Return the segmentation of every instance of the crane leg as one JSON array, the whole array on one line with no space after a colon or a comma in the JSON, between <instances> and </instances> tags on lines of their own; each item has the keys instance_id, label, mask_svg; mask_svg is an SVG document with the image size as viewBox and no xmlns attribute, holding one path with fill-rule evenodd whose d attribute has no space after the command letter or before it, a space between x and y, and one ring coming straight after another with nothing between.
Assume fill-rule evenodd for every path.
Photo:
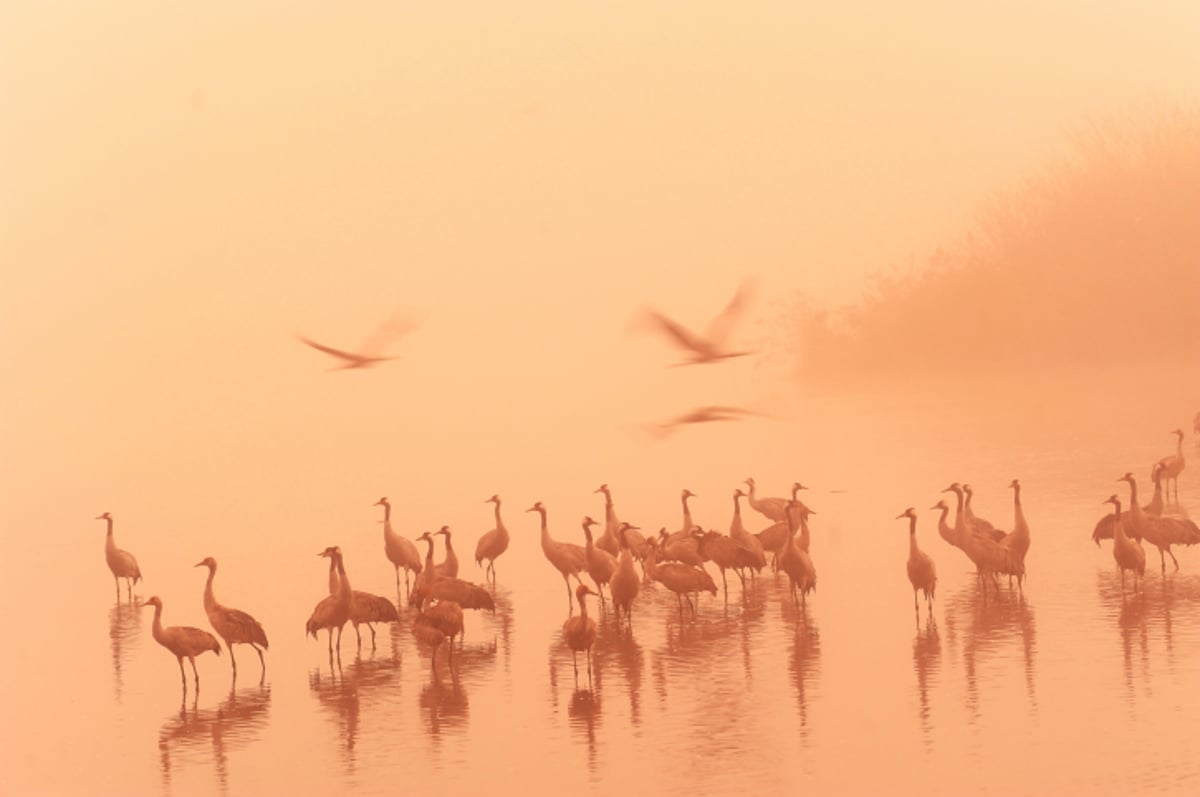
<instances>
[{"instance_id":1,"label":"crane leg","mask_svg":"<svg viewBox=\"0 0 1200 797\"><path fill-rule=\"evenodd\" d=\"M194 661L194 657L189 657L189 661L193 670L195 682L195 687L198 694L199 688L199 681L198 672ZM181 668L182 670L182 663Z\"/></svg>"},{"instance_id":2,"label":"crane leg","mask_svg":"<svg viewBox=\"0 0 1200 797\"><path fill-rule=\"evenodd\" d=\"M1173 553L1173 552L1169 546L1166 550L1168 555L1170 555L1174 564L1174 568L1177 572L1179 569L1179 565L1177 559Z\"/></svg>"},{"instance_id":3,"label":"crane leg","mask_svg":"<svg viewBox=\"0 0 1200 797\"><path fill-rule=\"evenodd\" d=\"M376 650L376 632L371 623L368 623L368 627L371 632L372 637L372 651Z\"/></svg>"},{"instance_id":4,"label":"crane leg","mask_svg":"<svg viewBox=\"0 0 1200 797\"><path fill-rule=\"evenodd\" d=\"M727 583L726 572L725 568L721 568L722 582L725 601L727 605L728 602L728 592Z\"/></svg>"},{"instance_id":5,"label":"crane leg","mask_svg":"<svg viewBox=\"0 0 1200 797\"><path fill-rule=\"evenodd\" d=\"M235 679L237 671L236 660L234 654L234 649L233 645L226 639L226 645L229 650L233 674Z\"/></svg>"},{"instance_id":6,"label":"crane leg","mask_svg":"<svg viewBox=\"0 0 1200 797\"><path fill-rule=\"evenodd\" d=\"M265 660L263 656L262 650L258 648L256 644L252 643L251 644L252 647L258 655L260 662L262 676L265 680ZM232 653L232 647L231 649L231 655ZM261 684L261 678L260 681Z\"/></svg>"},{"instance_id":7,"label":"crane leg","mask_svg":"<svg viewBox=\"0 0 1200 797\"><path fill-rule=\"evenodd\" d=\"M361 637L358 623L353 624L356 635L357 641L356 650L361 651ZM339 648L340 646L340 633L339 635Z\"/></svg>"},{"instance_id":8,"label":"crane leg","mask_svg":"<svg viewBox=\"0 0 1200 797\"><path fill-rule=\"evenodd\" d=\"M577 656L576 651L572 650L574 674L577 682L578 679Z\"/></svg>"},{"instance_id":9,"label":"crane leg","mask_svg":"<svg viewBox=\"0 0 1200 797\"><path fill-rule=\"evenodd\" d=\"M179 665L181 677L181 681L183 686L184 692L186 695L186 677L182 662L182 657L178 657L177 660Z\"/></svg>"},{"instance_id":10,"label":"crane leg","mask_svg":"<svg viewBox=\"0 0 1200 797\"><path fill-rule=\"evenodd\" d=\"M569 581L569 575L565 572L563 576L568 595L569 605L569 614L573 614L573 597Z\"/></svg>"},{"instance_id":11,"label":"crane leg","mask_svg":"<svg viewBox=\"0 0 1200 797\"><path fill-rule=\"evenodd\" d=\"M590 688L592 684L592 671L591 650L590 646L585 652L585 656L586 660L589 686Z\"/></svg>"},{"instance_id":12,"label":"crane leg","mask_svg":"<svg viewBox=\"0 0 1200 797\"><path fill-rule=\"evenodd\" d=\"M1124 568L1120 568L1121 580L1122 592L1123 598L1125 594L1125 572Z\"/></svg>"}]
</instances>

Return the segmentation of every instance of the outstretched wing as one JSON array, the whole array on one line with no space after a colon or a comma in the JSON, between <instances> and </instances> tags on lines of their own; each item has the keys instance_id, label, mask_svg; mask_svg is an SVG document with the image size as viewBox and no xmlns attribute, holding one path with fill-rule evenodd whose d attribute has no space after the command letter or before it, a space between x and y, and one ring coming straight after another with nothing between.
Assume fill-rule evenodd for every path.
<instances>
[{"instance_id":1,"label":"outstretched wing","mask_svg":"<svg viewBox=\"0 0 1200 797\"><path fill-rule=\"evenodd\" d=\"M365 356L372 357L378 353L389 343L416 329L419 325L419 321L412 317L397 312L382 323L363 341L358 350Z\"/></svg>"},{"instance_id":2,"label":"outstretched wing","mask_svg":"<svg viewBox=\"0 0 1200 797\"><path fill-rule=\"evenodd\" d=\"M687 329L673 320L653 309L646 309L645 314L645 319L676 343L677 346L687 349L701 356L706 355L709 348L707 342L703 340Z\"/></svg>"},{"instance_id":3,"label":"outstretched wing","mask_svg":"<svg viewBox=\"0 0 1200 797\"><path fill-rule=\"evenodd\" d=\"M746 278L740 285L736 293L724 309L709 325L706 331L706 336L713 345L720 346L726 341L730 334L733 326L745 310L754 293L755 281L751 278Z\"/></svg>"},{"instance_id":4,"label":"outstretched wing","mask_svg":"<svg viewBox=\"0 0 1200 797\"><path fill-rule=\"evenodd\" d=\"M316 342L301 335L297 335L298 339L313 348L330 355L347 361L356 362L362 361L363 357L360 355L333 348Z\"/></svg>"}]
</instances>

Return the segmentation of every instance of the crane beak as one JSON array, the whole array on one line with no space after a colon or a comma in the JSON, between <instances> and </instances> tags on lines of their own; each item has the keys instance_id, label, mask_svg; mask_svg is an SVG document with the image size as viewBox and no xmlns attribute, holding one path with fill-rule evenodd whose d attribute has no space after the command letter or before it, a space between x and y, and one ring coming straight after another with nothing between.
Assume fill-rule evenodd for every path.
<instances>
[{"instance_id":1,"label":"crane beak","mask_svg":"<svg viewBox=\"0 0 1200 797\"><path fill-rule=\"evenodd\" d=\"M199 562L194 565L194 567L197 567L204 566L205 563L203 562Z\"/></svg>"}]
</instances>

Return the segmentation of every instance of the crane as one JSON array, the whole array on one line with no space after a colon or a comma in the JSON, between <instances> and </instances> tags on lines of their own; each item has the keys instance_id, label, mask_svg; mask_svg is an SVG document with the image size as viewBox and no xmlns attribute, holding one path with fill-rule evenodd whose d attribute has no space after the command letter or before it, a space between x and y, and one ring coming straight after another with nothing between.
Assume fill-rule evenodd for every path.
<instances>
[{"instance_id":1,"label":"crane","mask_svg":"<svg viewBox=\"0 0 1200 797\"><path fill-rule=\"evenodd\" d=\"M1017 577L1018 588L1022 586L1025 575L1025 559L1030 546L1030 530L1022 508L1021 499L1021 486L1018 479L1014 478L1008 486L1013 490L1014 512L1014 529L1001 541L1009 553L1008 560Z\"/></svg>"},{"instance_id":2,"label":"crane","mask_svg":"<svg viewBox=\"0 0 1200 797\"><path fill-rule=\"evenodd\" d=\"M610 490L607 484L602 484L594 492L603 494L605 498L605 529L603 534L594 542L597 547L615 556L619 554L619 544L617 538L617 530L620 524L614 509Z\"/></svg>"},{"instance_id":3,"label":"crane","mask_svg":"<svg viewBox=\"0 0 1200 797\"><path fill-rule=\"evenodd\" d=\"M352 599L352 589L345 572L342 555L338 546L331 546L316 555L331 559L330 593L318 603L306 624L306 633L316 639L320 629L328 630L328 641L329 655L333 656L333 631L335 627L338 632L338 653L340 661L340 641L344 625L350 618Z\"/></svg>"},{"instance_id":4,"label":"crane","mask_svg":"<svg viewBox=\"0 0 1200 797\"><path fill-rule=\"evenodd\" d=\"M645 324L655 327L687 355L687 359L675 365L688 365L716 363L727 359L749 355L755 352L747 350L735 350L728 348L727 342L735 322L744 313L753 291L752 280L744 280L732 298L718 316L711 321L703 334L698 334L651 308L645 309L640 320Z\"/></svg>"},{"instance_id":5,"label":"crane","mask_svg":"<svg viewBox=\"0 0 1200 797\"><path fill-rule=\"evenodd\" d=\"M105 555L108 566L114 577L118 603L119 599L119 580L123 578L127 581L127 591L130 602L132 602L132 585L141 579L142 575L134 555L117 547L113 535L113 518L109 512L105 512L95 518L105 520L107 529L105 548Z\"/></svg>"},{"instance_id":6,"label":"crane","mask_svg":"<svg viewBox=\"0 0 1200 797\"><path fill-rule=\"evenodd\" d=\"M194 567L206 567L208 571L203 597L203 604L210 623L229 650L233 674L235 681L237 672L233 644L249 644L255 651L260 659L261 679L265 679L265 661L261 650L269 647L267 637L260 623L246 612L221 605L214 597L213 582L217 568L217 562L211 557L206 557Z\"/></svg>"},{"instance_id":7,"label":"crane","mask_svg":"<svg viewBox=\"0 0 1200 797\"><path fill-rule=\"evenodd\" d=\"M924 592L929 614L932 618L932 606L937 580L935 564L929 555L920 550L916 537L917 514L914 508L910 507L895 519L909 519L909 554L906 567L908 577L913 588L914 602L914 610L917 614L919 623L919 608L918 591Z\"/></svg>"},{"instance_id":8,"label":"crane","mask_svg":"<svg viewBox=\"0 0 1200 797\"><path fill-rule=\"evenodd\" d=\"M567 645L571 649L576 680L578 680L577 653L581 651L585 652L589 684L590 686L592 675L591 650L595 640L597 631L595 621L587 615L585 596L597 594L584 584L580 583L576 588L575 593L580 610L578 615L569 616L562 626L563 638Z\"/></svg>"},{"instance_id":9,"label":"crane","mask_svg":"<svg viewBox=\"0 0 1200 797\"><path fill-rule=\"evenodd\" d=\"M785 515L788 523L788 538L781 550L779 558L779 567L788 575L794 604L798 608L806 608L806 597L809 592L815 591L817 580L815 567L808 552L796 543L797 521L807 537L807 517L816 513L806 509L799 501L794 501Z\"/></svg>"},{"instance_id":10,"label":"crane","mask_svg":"<svg viewBox=\"0 0 1200 797\"><path fill-rule=\"evenodd\" d=\"M749 533L743 524L740 509L740 498L746 497L746 493L740 489L736 489L733 494L733 501L734 507L729 536L738 546L751 554L749 567L752 575L761 571L766 563L763 543L756 536Z\"/></svg>"},{"instance_id":11,"label":"crane","mask_svg":"<svg viewBox=\"0 0 1200 797\"><path fill-rule=\"evenodd\" d=\"M387 497L383 497L374 505L384 507L384 547L387 558L395 566L397 591L400 592L400 570L404 569L405 595L409 592L409 572L415 576L420 573L422 566L420 554L415 544L411 540L396 533L392 528L390 521L391 506Z\"/></svg>"},{"instance_id":12,"label":"crane","mask_svg":"<svg viewBox=\"0 0 1200 797\"><path fill-rule=\"evenodd\" d=\"M640 581L633 567L633 558L629 543L628 532L635 528L626 522L622 522L617 531L617 536L620 548L617 566L609 585L610 593L618 625L623 609L625 613L627 625L631 622L631 606L640 589Z\"/></svg>"},{"instance_id":13,"label":"crane","mask_svg":"<svg viewBox=\"0 0 1200 797\"><path fill-rule=\"evenodd\" d=\"M1182 444L1184 437L1183 429L1177 429L1170 433L1177 437L1176 453L1165 456L1154 464L1162 467L1162 474L1166 485L1168 502L1170 499L1170 488L1173 482L1175 489L1175 503L1178 504L1178 477L1186 466Z\"/></svg>"},{"instance_id":14,"label":"crane","mask_svg":"<svg viewBox=\"0 0 1200 797\"><path fill-rule=\"evenodd\" d=\"M360 624L366 624L372 635L372 650L376 650L376 633L373 624L377 622L387 623L400 621L396 606L387 598L363 591L352 589L349 619L356 633L356 650L361 650ZM331 554L330 560L329 581L330 594L335 595L339 588L340 577Z\"/></svg>"},{"instance_id":15,"label":"crane","mask_svg":"<svg viewBox=\"0 0 1200 797\"><path fill-rule=\"evenodd\" d=\"M1137 500L1137 485L1132 473L1128 472L1117 480L1124 481L1130 485L1130 506L1128 514L1134 537L1148 541L1159 549L1161 569L1165 575L1165 555L1171 556L1176 569L1179 563L1171 550L1171 545L1176 544L1190 545L1200 543L1200 529L1193 521L1184 518L1167 516L1155 517L1144 513Z\"/></svg>"},{"instance_id":16,"label":"crane","mask_svg":"<svg viewBox=\"0 0 1200 797\"><path fill-rule=\"evenodd\" d=\"M610 553L597 547L594 543L591 528L597 522L586 516L582 519L582 526L586 540L585 551L585 557L587 564L587 571L597 587L597 593L603 605L603 589L605 585L609 584L617 567L617 558Z\"/></svg>"},{"instance_id":17,"label":"crane","mask_svg":"<svg viewBox=\"0 0 1200 797\"><path fill-rule=\"evenodd\" d=\"M446 549L446 558L436 566L438 575L452 578L456 578L458 574L459 565L457 556L453 548L451 539L452 535L448 526L443 525L436 533L444 537Z\"/></svg>"},{"instance_id":18,"label":"crane","mask_svg":"<svg viewBox=\"0 0 1200 797\"><path fill-rule=\"evenodd\" d=\"M548 531L547 510L539 500L525 512L537 512L541 520L541 547L546 558L562 576L568 593L569 605L573 610L573 595L569 581L570 576L574 576L578 582L582 584L579 573L587 569L586 551L582 546L554 540Z\"/></svg>"},{"instance_id":19,"label":"crane","mask_svg":"<svg viewBox=\"0 0 1200 797\"><path fill-rule=\"evenodd\" d=\"M750 507L772 521L779 523L785 522L784 514L789 502L786 498L773 497L757 498L755 480L751 477L743 481L748 487L747 499ZM798 482L794 482L792 488L792 500L796 498L797 492L808 488Z\"/></svg>"},{"instance_id":20,"label":"crane","mask_svg":"<svg viewBox=\"0 0 1200 797\"><path fill-rule=\"evenodd\" d=\"M175 626L163 627L161 620L163 605L159 596L152 596L143 603L143 607L152 605L155 610L152 629L153 639L176 656L180 671L183 688L186 694L186 677L182 662L184 658L188 658L193 670L196 690L199 690L199 679L195 664L195 657L210 650L220 656L221 648L216 638L210 633L198 628L187 626Z\"/></svg>"},{"instance_id":21,"label":"crane","mask_svg":"<svg viewBox=\"0 0 1200 797\"><path fill-rule=\"evenodd\" d=\"M1128 536L1125 530L1125 523L1126 514L1122 513L1120 499L1115 494L1102 503L1111 503L1114 508L1113 514L1114 518L1113 529L1114 536L1113 555L1121 574L1122 591L1123 599L1125 592L1125 571L1132 571L1134 575L1134 589L1137 590L1138 580L1144 576L1145 566L1145 553L1140 543Z\"/></svg>"},{"instance_id":22,"label":"crane","mask_svg":"<svg viewBox=\"0 0 1200 797\"><path fill-rule=\"evenodd\" d=\"M419 537L428 545L423 573L429 576L417 580L413 593L410 597L410 604L420 608L427 600L452 601L464 609L486 609L495 614L495 605L493 597L485 587L456 578L441 576L433 565L433 538L431 532L425 532Z\"/></svg>"},{"instance_id":23,"label":"crane","mask_svg":"<svg viewBox=\"0 0 1200 797\"><path fill-rule=\"evenodd\" d=\"M659 541L649 537L647 541L649 548L645 561L646 573L650 579L657 581L677 594L681 617L683 613L683 600L685 595L692 610L693 617L696 616L696 605L691 601L690 594L708 590L715 596L717 591L715 583L709 574L702 569L684 564L671 562L658 563L657 556Z\"/></svg>"},{"instance_id":24,"label":"crane","mask_svg":"<svg viewBox=\"0 0 1200 797\"><path fill-rule=\"evenodd\" d=\"M496 576L494 564L495 560L509 548L510 535L501 518L501 500L497 493L485 501L485 503L494 503L495 527L480 538L476 546L475 559L477 566L481 566L485 558L488 562L485 572L485 581L489 576L494 585Z\"/></svg>"}]
</instances>

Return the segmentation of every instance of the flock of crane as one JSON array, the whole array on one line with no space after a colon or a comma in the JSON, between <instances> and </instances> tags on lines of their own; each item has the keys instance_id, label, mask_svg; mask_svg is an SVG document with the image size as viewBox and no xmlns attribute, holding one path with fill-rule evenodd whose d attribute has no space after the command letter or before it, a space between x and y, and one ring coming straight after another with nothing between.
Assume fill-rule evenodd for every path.
<instances>
[{"instance_id":1,"label":"flock of crane","mask_svg":"<svg viewBox=\"0 0 1200 797\"><path fill-rule=\"evenodd\" d=\"M795 481L789 498L758 496L753 477L732 493L733 513L728 535L695 524L689 507L690 489L681 491L682 526L670 534L664 526L654 536L617 517L610 488L604 483L594 491L605 496L604 524L585 516L581 523L584 545L554 539L549 532L546 507L539 501L525 511L539 514L541 551L566 586L569 614L561 633L575 660L583 652L591 681L591 650L598 630L584 600L591 595L611 604L617 626L631 627L633 604L643 586L655 582L676 595L681 618L688 610L695 618L699 593L717 594L717 584L705 565L716 566L727 601L730 569L744 584L768 567L787 576L793 601L802 612L818 582L811 552L809 518L816 514L798 498L805 485ZM430 649L434 667L438 650L445 645L452 664L455 637L462 646L465 610L495 610L496 561L509 549L511 535L501 516L501 498L495 494L484 502L493 504L495 527L479 538L474 553L475 566L484 568L484 585L459 578L459 562L448 526L410 540L393 530L389 499L382 497L384 552L395 571L396 585L414 611L410 632ZM1093 540L1111 539L1124 593L1126 572L1133 572L1135 592L1145 570L1144 540L1158 548L1163 572L1167 555L1179 566L1170 547L1200 543L1200 528L1163 499L1174 488L1178 509L1178 478L1185 465L1182 430L1175 430L1177 450L1152 465L1153 499L1144 506L1139 503L1136 477L1127 472L1117 480L1129 484L1130 498L1126 506L1116 494L1104 501L1114 506L1094 527ZM1025 559L1030 547L1030 528L1022 510L1020 481L1013 479L1013 530L1005 531L973 513L971 485L954 482L942 491L954 494L955 522L949 523L950 504L937 501L939 536L971 559L985 596L990 584L998 591L1002 575L1020 591L1025 578ZM328 593L317 604L306 624L306 632L315 638L325 629L330 657L340 655L342 628L350 622L361 648L360 626L366 624L375 645L375 623L397 623L401 620L396 601L352 588L341 550L334 545L317 554L329 560ZM257 652L265 679L266 632L249 613L219 604L212 589L218 563L211 556L194 565L209 569L202 601L212 628L229 649L234 678L238 672L232 646L247 643ZM188 686L182 660L189 659L198 690L195 657L210 650L220 655L222 648L215 635L195 627L161 625L162 601L155 595L142 604L154 607L153 638L177 657L184 689ZM918 625L922 593L931 618L937 582L935 562L916 542L917 512L911 507L896 518L907 520L910 540L907 567ZM112 516L106 512L106 557L120 599L120 579L125 579L129 599L142 574L133 555L115 546ZM772 523L758 533L750 533L742 519L742 501ZM435 539L444 538L444 559L435 562Z\"/></svg>"}]
</instances>

